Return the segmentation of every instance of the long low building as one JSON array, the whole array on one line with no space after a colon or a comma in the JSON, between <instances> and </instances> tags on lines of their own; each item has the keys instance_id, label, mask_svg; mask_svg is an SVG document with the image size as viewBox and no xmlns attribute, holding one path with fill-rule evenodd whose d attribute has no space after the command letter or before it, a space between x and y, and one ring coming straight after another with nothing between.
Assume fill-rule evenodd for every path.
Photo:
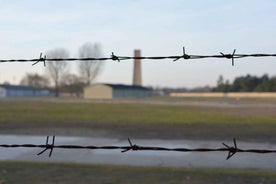
<instances>
[{"instance_id":1,"label":"long low building","mask_svg":"<svg viewBox=\"0 0 276 184\"><path fill-rule=\"evenodd\" d=\"M172 97L190 97L215 98L220 98L224 97L231 98L276 98L276 92L231 92L227 93L217 92L196 93L192 93L186 92L188 93L170 93L169 96Z\"/></svg>"},{"instance_id":2,"label":"long low building","mask_svg":"<svg viewBox=\"0 0 276 184\"><path fill-rule=\"evenodd\" d=\"M123 98L146 98L151 96L152 95L152 91L151 89L140 86L136 86L119 84L108 84L104 83L106 84L95 84L84 88L84 98L89 99L104 99Z\"/></svg>"},{"instance_id":3,"label":"long low building","mask_svg":"<svg viewBox=\"0 0 276 184\"><path fill-rule=\"evenodd\" d=\"M50 91L31 86L27 86L15 85L3 84L5 85L0 85L0 98L13 97L35 97L50 96Z\"/></svg>"}]
</instances>

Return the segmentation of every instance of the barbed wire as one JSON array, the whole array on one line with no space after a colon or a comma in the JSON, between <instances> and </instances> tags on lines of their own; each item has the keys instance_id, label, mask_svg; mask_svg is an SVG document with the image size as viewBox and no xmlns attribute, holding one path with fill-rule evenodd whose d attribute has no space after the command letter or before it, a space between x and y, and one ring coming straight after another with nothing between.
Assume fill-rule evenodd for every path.
<instances>
[{"instance_id":1,"label":"barbed wire","mask_svg":"<svg viewBox=\"0 0 276 184\"><path fill-rule=\"evenodd\" d=\"M105 61L110 60L119 62L123 60L139 59L144 60L156 60L173 59L173 61L176 61L180 59L189 60L209 58L222 58L231 59L232 63L232 66L234 66L235 59L245 58L250 57L276 57L276 54L236 54L236 49L230 54L225 54L221 52L219 53L221 54L213 55L191 55L186 53L185 48L184 46L183 49L183 53L182 55L174 56L146 56L140 57L122 56L118 56L113 53L108 57L104 57L96 58L92 57L86 58L46 58L45 54L43 58L41 53L39 58L33 59L2 59L1 58L0 63L11 62L33 62L32 66L38 64L36 63L43 62L45 67L46 65L46 61Z\"/></svg>"},{"instance_id":2,"label":"barbed wire","mask_svg":"<svg viewBox=\"0 0 276 184\"><path fill-rule=\"evenodd\" d=\"M210 152L227 152L227 156L226 158L227 160L234 156L237 152L250 153L264 154L269 153L276 153L276 150L258 149L244 149L238 148L236 139L234 137L233 141L234 145L230 146L224 143L221 144L225 147L217 148L178 148L159 147L145 146L139 146L135 144L132 143L130 139L128 139L128 141L129 145L125 146L99 146L91 145L87 146L75 145L55 145L55 136L53 136L52 141L53 142L49 143L49 136L47 136L45 144L35 145L37 144L1 144L0 147L5 148L43 148L43 150L36 155L40 155L49 150L49 157L51 157L53 150L58 148L61 149L79 149L100 150L119 150L123 153L130 151L162 151L183 152L205 152L203 153Z\"/></svg>"}]
</instances>

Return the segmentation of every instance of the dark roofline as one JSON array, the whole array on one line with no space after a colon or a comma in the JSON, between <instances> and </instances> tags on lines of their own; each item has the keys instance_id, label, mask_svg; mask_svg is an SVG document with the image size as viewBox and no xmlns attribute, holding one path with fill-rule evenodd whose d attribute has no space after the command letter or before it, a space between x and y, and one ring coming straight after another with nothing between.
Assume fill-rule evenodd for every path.
<instances>
[{"instance_id":1,"label":"dark roofline","mask_svg":"<svg viewBox=\"0 0 276 184\"><path fill-rule=\"evenodd\" d=\"M31 86L21 85L17 85L3 84L4 85L0 85L0 87L4 88L8 90L44 90L42 89L37 87Z\"/></svg>"},{"instance_id":2,"label":"dark roofline","mask_svg":"<svg viewBox=\"0 0 276 184\"><path fill-rule=\"evenodd\" d=\"M152 90L150 89L145 87L134 85L129 85L119 84L115 84L103 83L103 85L106 85L114 89L128 89L143 90Z\"/></svg>"}]
</instances>

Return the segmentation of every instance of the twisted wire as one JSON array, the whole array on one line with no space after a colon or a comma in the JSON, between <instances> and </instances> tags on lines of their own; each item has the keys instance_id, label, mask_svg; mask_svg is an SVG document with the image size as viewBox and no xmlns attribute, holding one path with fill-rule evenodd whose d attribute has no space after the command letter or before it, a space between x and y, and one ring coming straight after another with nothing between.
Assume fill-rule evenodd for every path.
<instances>
[{"instance_id":1,"label":"twisted wire","mask_svg":"<svg viewBox=\"0 0 276 184\"><path fill-rule=\"evenodd\" d=\"M79 149L100 150L121 150L122 153L130 151L161 151L182 152L227 152L228 154L226 159L228 160L238 152L249 153L265 154L270 153L276 153L276 150L270 149L244 149L238 148L237 143L235 138L233 139L234 145L235 146L230 146L224 143L222 143L224 147L216 148L171 148L165 147L147 146L143 146L137 145L132 143L130 139L128 139L129 145L125 146L100 146L90 145L86 146L78 145L55 145L55 136L53 136L52 142L53 143L49 144L49 136L47 136L46 143L44 144L1 144L0 147L3 148L42 148L43 150L36 155L40 155L44 153L45 151L50 150L49 156L50 158L54 149Z\"/></svg>"}]
</instances>

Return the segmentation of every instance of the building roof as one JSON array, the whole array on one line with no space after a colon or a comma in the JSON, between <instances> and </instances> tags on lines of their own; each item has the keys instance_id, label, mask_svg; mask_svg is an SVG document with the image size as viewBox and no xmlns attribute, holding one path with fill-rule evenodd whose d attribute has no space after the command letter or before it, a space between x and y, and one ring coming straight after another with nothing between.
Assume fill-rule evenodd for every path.
<instances>
[{"instance_id":1,"label":"building roof","mask_svg":"<svg viewBox=\"0 0 276 184\"><path fill-rule=\"evenodd\" d=\"M8 90L42 90L39 88L31 86L17 85L3 84L4 85L0 85L0 89L1 87Z\"/></svg>"},{"instance_id":2,"label":"building roof","mask_svg":"<svg viewBox=\"0 0 276 184\"><path fill-rule=\"evenodd\" d=\"M127 89L142 90L150 90L150 89L145 87L133 85L129 85L117 84L111 84L105 83L102 85L106 85L114 89Z\"/></svg>"}]
</instances>

